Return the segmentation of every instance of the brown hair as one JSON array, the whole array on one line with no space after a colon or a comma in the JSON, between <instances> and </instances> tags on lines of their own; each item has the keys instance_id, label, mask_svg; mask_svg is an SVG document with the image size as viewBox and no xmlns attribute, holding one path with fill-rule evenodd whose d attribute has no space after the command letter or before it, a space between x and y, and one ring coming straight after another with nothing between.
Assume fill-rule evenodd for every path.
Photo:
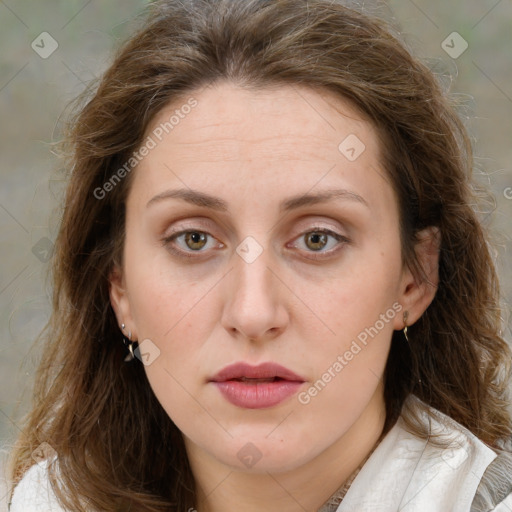
<instances>
[{"instance_id":1,"label":"brown hair","mask_svg":"<svg viewBox=\"0 0 512 512\"><path fill-rule=\"evenodd\" d=\"M148 23L122 47L94 93L71 121L68 137L71 174L53 262L53 314L45 331L46 349L37 374L33 408L12 456L12 478L16 483L32 462L31 452L44 441L57 451L60 478L51 478L64 506L74 510L98 510L185 511L192 506L196 489L180 433L154 396L141 363L125 364L121 334L109 301L108 278L114 264L121 262L124 234L125 200L131 183L130 173L100 200L94 195L140 146L150 121L165 105L190 96L208 84L226 80L250 88L298 84L333 93L352 102L381 133L383 160L399 203L403 260L421 280L425 278L414 251L417 232L428 226L439 226L441 242L438 291L431 305L409 330L410 350L399 331L395 331L385 373L386 433L395 423L407 396L412 393L459 422L492 447L512 431L504 403L509 371L510 350L500 334L500 315L497 278L482 227L471 206L477 200L471 180L472 154L466 130L430 70L412 56L385 23L330 0L168 0L155 4ZM427 435L415 425L415 410L403 411L408 423L420 437Z\"/></svg>"}]
</instances>

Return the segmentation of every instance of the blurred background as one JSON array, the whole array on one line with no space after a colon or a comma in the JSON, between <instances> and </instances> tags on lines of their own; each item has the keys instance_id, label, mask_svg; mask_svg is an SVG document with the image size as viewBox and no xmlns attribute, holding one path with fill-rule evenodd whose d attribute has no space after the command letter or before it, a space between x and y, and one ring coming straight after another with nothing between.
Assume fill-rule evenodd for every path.
<instances>
[{"instance_id":1,"label":"blurred background","mask_svg":"<svg viewBox=\"0 0 512 512\"><path fill-rule=\"evenodd\" d=\"M45 278L59 222L59 203L65 183L52 147L58 139L68 103L82 91L88 82L100 76L112 59L112 53L137 25L137 18L149 2L140 0L0 0L0 255L0 510L6 510L5 492L2 469L8 449L19 432L20 419L30 406L30 392L39 352L33 341L49 317L50 284ZM481 213L485 225L491 227L504 301L512 304L512 143L512 2L508 0L469 0L449 2L442 0L407 0L365 1L360 3L369 11L393 20L412 52L423 59L439 76L442 83L463 105L461 113L473 138L475 154L475 179L490 188L495 198ZM504 320L504 335L510 343L512 337L508 305Z\"/></svg>"}]
</instances>

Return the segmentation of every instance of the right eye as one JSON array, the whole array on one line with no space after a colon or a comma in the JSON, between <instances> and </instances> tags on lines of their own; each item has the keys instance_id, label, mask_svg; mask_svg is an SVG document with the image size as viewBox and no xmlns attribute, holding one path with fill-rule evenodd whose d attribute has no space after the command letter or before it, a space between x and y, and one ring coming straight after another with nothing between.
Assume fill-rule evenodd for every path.
<instances>
[{"instance_id":1,"label":"right eye","mask_svg":"<svg viewBox=\"0 0 512 512\"><path fill-rule=\"evenodd\" d=\"M197 230L183 230L166 237L162 241L164 246L177 256L189 258L194 257L193 253L203 253L207 251L203 249L208 247L209 238L215 240L213 236L206 232ZM220 242L217 248L225 247Z\"/></svg>"}]
</instances>

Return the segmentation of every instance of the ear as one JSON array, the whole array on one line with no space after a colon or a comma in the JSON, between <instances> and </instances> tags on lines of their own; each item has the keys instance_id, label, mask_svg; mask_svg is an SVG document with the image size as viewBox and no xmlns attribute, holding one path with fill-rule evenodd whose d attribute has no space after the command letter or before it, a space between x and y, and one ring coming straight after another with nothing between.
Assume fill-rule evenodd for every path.
<instances>
[{"instance_id":1,"label":"ear","mask_svg":"<svg viewBox=\"0 0 512 512\"><path fill-rule=\"evenodd\" d=\"M403 307L403 312L408 311L407 325L412 325L419 319L434 299L438 287L439 279L439 258L441 243L441 236L439 227L431 226L419 232L417 236L418 240L415 247L415 251L419 262L424 271L425 277L419 276L415 277L412 272L408 267L404 269L400 285L400 294L398 301ZM395 329L400 330L404 328L403 316L396 316Z\"/></svg>"},{"instance_id":2,"label":"ear","mask_svg":"<svg viewBox=\"0 0 512 512\"><path fill-rule=\"evenodd\" d=\"M122 324L125 324L124 333L127 337L130 332L132 341L137 340L137 334L135 324L131 315L130 301L126 290L125 283L124 274L121 268L115 266L109 277L109 291L110 301L118 322L120 329Z\"/></svg>"}]
</instances>

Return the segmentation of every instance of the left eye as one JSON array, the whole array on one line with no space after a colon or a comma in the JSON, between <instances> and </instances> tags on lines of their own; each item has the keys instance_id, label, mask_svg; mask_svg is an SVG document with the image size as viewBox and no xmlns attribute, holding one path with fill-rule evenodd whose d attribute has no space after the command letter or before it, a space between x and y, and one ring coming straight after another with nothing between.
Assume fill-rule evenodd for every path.
<instances>
[{"instance_id":1,"label":"left eye","mask_svg":"<svg viewBox=\"0 0 512 512\"><path fill-rule=\"evenodd\" d=\"M307 252L320 253L328 253L333 252L332 248L343 243L348 243L349 241L346 237L330 230L320 228L322 229L316 229L302 234L298 239L299 241L303 241Z\"/></svg>"}]
</instances>

